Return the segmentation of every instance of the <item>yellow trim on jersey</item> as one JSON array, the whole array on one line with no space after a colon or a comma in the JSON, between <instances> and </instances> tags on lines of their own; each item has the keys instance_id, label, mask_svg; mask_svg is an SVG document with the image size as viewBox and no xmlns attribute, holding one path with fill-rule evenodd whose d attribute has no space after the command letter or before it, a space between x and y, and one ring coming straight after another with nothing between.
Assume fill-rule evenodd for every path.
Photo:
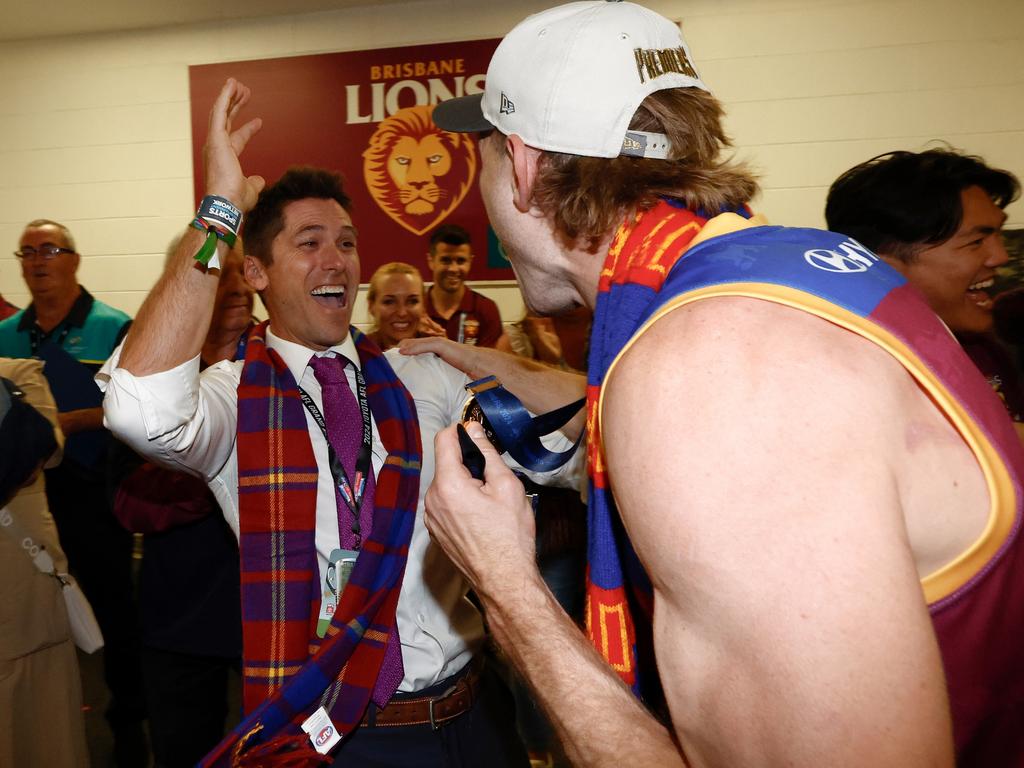
<instances>
[{"instance_id":1,"label":"yellow trim on jersey","mask_svg":"<svg viewBox=\"0 0 1024 768\"><path fill-rule=\"evenodd\" d=\"M990 509L985 528L977 540L955 558L921 580L926 602L931 604L954 593L989 563L1012 531L1016 513L1015 490L1008 471L998 453L980 428L970 417L960 403L900 339L866 319L816 296L786 286L758 283L734 283L695 290L672 299L645 323L616 356L604 377L604 383L608 382L616 366L637 339L657 321L673 310L699 300L715 297L740 297L766 300L808 312L874 342L898 360L916 381L934 400L967 444L979 463L990 495ZM600 424L606 387L601 387L596 418Z\"/></svg>"}]
</instances>

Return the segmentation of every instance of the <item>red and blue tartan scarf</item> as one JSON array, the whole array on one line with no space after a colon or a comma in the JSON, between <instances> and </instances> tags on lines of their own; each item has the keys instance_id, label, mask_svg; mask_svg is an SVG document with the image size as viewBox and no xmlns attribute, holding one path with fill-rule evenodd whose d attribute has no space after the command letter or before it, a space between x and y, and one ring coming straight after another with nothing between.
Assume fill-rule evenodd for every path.
<instances>
[{"instance_id":1,"label":"red and blue tartan scarf","mask_svg":"<svg viewBox=\"0 0 1024 768\"><path fill-rule=\"evenodd\" d=\"M377 477L372 526L324 639L315 635L320 605L319 572L315 548L316 497L319 471L310 442L305 410L295 381L281 357L266 347L266 322L251 331L238 390L238 465L243 634L244 709L249 715L200 765L316 765L321 759L298 726L314 710L324 705L340 735L357 728L373 691L393 626L418 502L422 449L415 404L377 346L356 329L351 330L366 381L369 405L388 456Z\"/></svg>"},{"instance_id":2,"label":"red and blue tartan scarf","mask_svg":"<svg viewBox=\"0 0 1024 768\"><path fill-rule=\"evenodd\" d=\"M602 385L610 366L641 325L646 310L655 301L668 273L709 218L663 200L650 210L640 212L622 224L614 237L600 275L588 356L587 416L589 489L588 508L588 556L585 617L587 634L592 644L636 695L657 706L661 695L654 664L651 631L653 600L651 584L632 547L616 507L605 466L598 411ZM749 217L745 207L739 213Z\"/></svg>"}]
</instances>

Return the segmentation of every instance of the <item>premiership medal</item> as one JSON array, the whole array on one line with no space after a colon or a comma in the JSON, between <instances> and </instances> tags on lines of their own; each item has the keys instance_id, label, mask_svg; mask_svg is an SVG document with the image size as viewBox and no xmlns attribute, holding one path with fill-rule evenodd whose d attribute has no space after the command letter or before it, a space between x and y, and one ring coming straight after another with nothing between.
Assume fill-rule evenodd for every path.
<instances>
[{"instance_id":1,"label":"premiership medal","mask_svg":"<svg viewBox=\"0 0 1024 768\"><path fill-rule=\"evenodd\" d=\"M539 472L549 472L563 465L573 455L583 437L583 431L571 449L560 453L551 451L544 447L540 438L560 428L584 406L585 398L536 417L532 416L515 396L508 392L493 375L465 385L471 396L463 408L462 422L475 421L481 424L487 438L499 453L507 453L524 468Z\"/></svg>"},{"instance_id":2,"label":"premiership medal","mask_svg":"<svg viewBox=\"0 0 1024 768\"><path fill-rule=\"evenodd\" d=\"M494 430L482 407L473 393L462 408L461 420L463 423L470 422L478 422L483 428L486 436L488 440L500 454L504 452L501 442Z\"/></svg>"}]
</instances>

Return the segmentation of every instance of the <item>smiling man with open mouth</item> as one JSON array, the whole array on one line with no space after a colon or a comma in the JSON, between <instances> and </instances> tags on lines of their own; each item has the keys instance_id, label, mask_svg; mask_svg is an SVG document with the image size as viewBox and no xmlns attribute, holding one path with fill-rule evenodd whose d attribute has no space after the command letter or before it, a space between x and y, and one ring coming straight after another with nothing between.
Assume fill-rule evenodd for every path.
<instances>
[{"instance_id":1,"label":"smiling man with open mouth","mask_svg":"<svg viewBox=\"0 0 1024 768\"><path fill-rule=\"evenodd\" d=\"M918 153L892 152L874 158L849 169L834 182L829 192L825 215L830 229L852 236L883 258L921 292L929 305L954 333L984 333L992 330L992 298L987 289L992 287L997 268L1007 262L1008 256L1000 234L1007 217L1003 209L1019 195L1019 181L1009 172L988 167L980 159L942 148Z\"/></svg>"},{"instance_id":2,"label":"smiling man with open mouth","mask_svg":"<svg viewBox=\"0 0 1024 768\"><path fill-rule=\"evenodd\" d=\"M431 539L423 522L424 499L434 471L434 435L460 417L469 379L437 357L386 353L350 324L361 276L356 232L341 178L323 169L293 168L266 189L262 177L244 175L237 156L260 125L258 118L233 128L232 121L250 97L246 86L228 79L212 111L206 154L206 198L137 317L135 329L99 375L106 388L105 412L113 431L135 450L155 462L199 476L208 483L240 545L245 721L199 764L206 766L234 765L239 753L252 765L318 761L331 752L336 763L411 768L521 768L529 763L515 730L511 700L496 672L485 663L483 617L466 598L469 583ZM232 245L244 214L244 277L266 305L269 320L250 329L242 358L199 369L198 358L218 287L213 256ZM542 413L575 398L582 380L565 399L547 383L517 389L526 407ZM581 457L544 475L545 481L574 486ZM572 444L566 436L555 436L551 449L565 450Z\"/></svg>"},{"instance_id":3,"label":"smiling man with open mouth","mask_svg":"<svg viewBox=\"0 0 1024 768\"><path fill-rule=\"evenodd\" d=\"M987 166L981 159L943 148L918 153L893 151L862 163L837 178L830 190L825 212L829 228L852 236L871 249L903 275L952 332L1003 402L1024 440L1024 391L1013 363L993 334L993 297L991 293L997 268L1007 263L1008 256L1001 234L1007 216L1003 209L1020 195L1020 183L1013 174Z\"/></svg>"}]
</instances>

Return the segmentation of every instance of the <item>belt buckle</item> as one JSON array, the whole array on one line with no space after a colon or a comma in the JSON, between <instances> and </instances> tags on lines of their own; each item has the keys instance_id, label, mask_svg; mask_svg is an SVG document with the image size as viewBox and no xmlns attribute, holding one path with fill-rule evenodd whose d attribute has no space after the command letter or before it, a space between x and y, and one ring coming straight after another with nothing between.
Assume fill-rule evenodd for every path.
<instances>
[{"instance_id":1,"label":"belt buckle","mask_svg":"<svg viewBox=\"0 0 1024 768\"><path fill-rule=\"evenodd\" d=\"M429 720L432 730L436 731L440 727L435 720L434 709L434 704L447 698L456 690L458 684L454 684L439 696L428 701L428 706Z\"/></svg>"}]
</instances>

